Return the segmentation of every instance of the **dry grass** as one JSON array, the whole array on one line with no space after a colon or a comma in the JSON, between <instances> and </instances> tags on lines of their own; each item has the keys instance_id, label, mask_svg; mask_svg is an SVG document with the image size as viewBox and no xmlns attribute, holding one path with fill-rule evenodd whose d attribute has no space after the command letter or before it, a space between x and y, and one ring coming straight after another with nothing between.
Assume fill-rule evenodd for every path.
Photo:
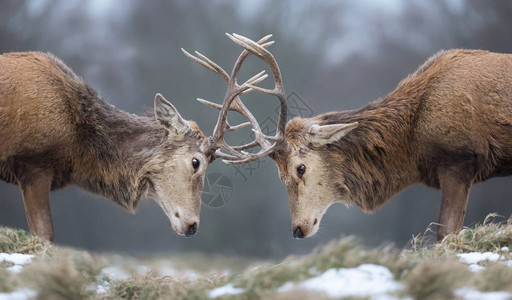
<instances>
[{"instance_id":1,"label":"dry grass","mask_svg":"<svg viewBox=\"0 0 512 300\"><path fill-rule=\"evenodd\" d=\"M275 293L277 288L288 282L296 282L304 280L320 274L331 268L346 268L355 267L363 263L390 264L398 255L389 249L384 249L366 250L359 246L354 237L348 237L341 240L333 241L323 247L317 249L307 256L301 257L290 256L282 263L275 265L259 266L248 271L234 278L233 282L236 286L245 288L246 292L244 296L237 296L237 299L256 299L270 296Z\"/></svg>"},{"instance_id":2,"label":"dry grass","mask_svg":"<svg viewBox=\"0 0 512 300\"><path fill-rule=\"evenodd\" d=\"M512 267L506 266L502 264L495 264L490 266L478 274L475 275L472 281L472 285L476 286L479 290L484 291L508 291L512 292Z\"/></svg>"},{"instance_id":3,"label":"dry grass","mask_svg":"<svg viewBox=\"0 0 512 300\"><path fill-rule=\"evenodd\" d=\"M8 271L0 267L0 293L7 292L11 292L16 285L18 284L15 276L14 276Z\"/></svg>"},{"instance_id":4,"label":"dry grass","mask_svg":"<svg viewBox=\"0 0 512 300\"><path fill-rule=\"evenodd\" d=\"M459 234L448 236L439 246L443 248L447 251L456 252L467 252L478 251L482 252L489 251L499 251L504 246L512 246L512 229L511 218L506 222L498 222L501 217L496 214L492 214L487 216L483 223L484 224L478 224L473 228L464 228Z\"/></svg>"},{"instance_id":5,"label":"dry grass","mask_svg":"<svg viewBox=\"0 0 512 300\"><path fill-rule=\"evenodd\" d=\"M402 281L405 285L405 294L411 296L415 299L453 299L453 290L462 287L467 280L471 275L466 266L457 261L442 259L438 261L423 261L401 274L403 276Z\"/></svg>"},{"instance_id":6,"label":"dry grass","mask_svg":"<svg viewBox=\"0 0 512 300\"><path fill-rule=\"evenodd\" d=\"M207 262L208 257L196 254L183 258L179 256L155 258L143 261L130 257L106 255L95 255L80 251L55 247L22 231L0 228L0 252L34 253L38 257L19 274L13 274L0 267L0 292L7 292L17 288L30 288L38 292L38 297L45 299L207 299L209 290L228 284L242 288L244 292L237 295L225 296L220 299L325 299L324 294L300 290L294 290L278 294L277 289L287 282L299 282L318 275L331 268L349 268L370 263L388 267L396 280L404 286L399 295L416 299L454 299L454 290L466 286L485 291L512 291L512 268L500 263L487 263L484 271L473 273L455 255L464 252L482 252L489 251L500 253L504 259L511 259L510 252L500 250L506 246L512 249L512 225L508 222L497 222L494 216L489 216L483 224L464 229L461 233L447 237L443 242L436 244L429 243L427 235L416 237L410 250L401 250L391 247L368 249L362 247L353 236L334 241L306 256L291 256L278 264L258 262L256 267L250 267L245 271L224 275L210 271L224 269L238 270L248 263L245 259L235 259L236 267L230 267L231 260L224 257L215 258L215 262ZM197 274L195 278L179 277L160 277L156 272L140 275L131 270L131 278L116 281L100 271L105 267L119 264L120 260L134 269L141 264L156 265L166 263L179 266L175 269L193 270ZM107 289L105 293L96 293L99 284Z\"/></svg>"},{"instance_id":7,"label":"dry grass","mask_svg":"<svg viewBox=\"0 0 512 300\"><path fill-rule=\"evenodd\" d=\"M41 299L85 299L93 297L96 292L95 284L101 271L106 264L102 259L84 252L74 250L55 248L51 256L40 257L26 267L20 275L22 281L26 283L27 287L38 291L38 294Z\"/></svg>"},{"instance_id":8,"label":"dry grass","mask_svg":"<svg viewBox=\"0 0 512 300\"><path fill-rule=\"evenodd\" d=\"M41 239L34 236L30 233L22 230L17 230L4 227L0 225L0 252L12 253L35 254L41 255L46 253L52 249L51 243Z\"/></svg>"},{"instance_id":9,"label":"dry grass","mask_svg":"<svg viewBox=\"0 0 512 300\"><path fill-rule=\"evenodd\" d=\"M214 275L206 276L193 280L180 280L170 277L155 277L150 274L145 276L139 276L126 280L113 283L111 288L107 294L101 299L204 299L207 291L214 285L226 281L226 277L221 275Z\"/></svg>"},{"instance_id":10,"label":"dry grass","mask_svg":"<svg viewBox=\"0 0 512 300\"><path fill-rule=\"evenodd\" d=\"M477 224L471 228L464 228L457 234L448 236L440 243L432 243L431 238L428 234L431 230L429 227L424 234L413 239L412 246L413 252L417 254L436 257L440 255L447 255L456 253L475 252L487 252L485 251L498 252L503 246L512 246L512 218L504 222L499 220L503 218L496 214L491 214L487 216L482 224ZM434 247L428 246L433 244Z\"/></svg>"}]
</instances>

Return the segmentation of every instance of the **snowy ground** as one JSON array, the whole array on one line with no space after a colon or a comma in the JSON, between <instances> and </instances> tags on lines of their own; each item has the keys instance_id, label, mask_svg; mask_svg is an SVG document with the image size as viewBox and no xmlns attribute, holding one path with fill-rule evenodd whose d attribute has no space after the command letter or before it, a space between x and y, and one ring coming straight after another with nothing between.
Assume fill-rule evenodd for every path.
<instances>
[{"instance_id":1,"label":"snowy ground","mask_svg":"<svg viewBox=\"0 0 512 300\"><path fill-rule=\"evenodd\" d=\"M244 289L240 288L236 288L231 284L227 284L227 285L220 287L214 289L209 292L209 298L216 298L227 295L236 295L244 292Z\"/></svg>"},{"instance_id":2,"label":"snowy ground","mask_svg":"<svg viewBox=\"0 0 512 300\"><path fill-rule=\"evenodd\" d=\"M0 262L7 262L12 264L14 265L7 268L7 270L14 273L19 273L22 269L23 265L30 263L34 257L34 255L32 255L16 253L8 254L10 253L0 253Z\"/></svg>"},{"instance_id":3,"label":"snowy ground","mask_svg":"<svg viewBox=\"0 0 512 300\"><path fill-rule=\"evenodd\" d=\"M372 299L395 299L389 294L401 290L401 284L393 280L392 274L386 267L370 264L363 264L356 268L350 268L330 269L319 275L299 283L287 282L278 289L278 293L285 293L292 290L301 289L324 293L329 297L333 298L350 297L369 297ZM224 286L211 290L209 294L209 298L215 298L227 295L236 295L244 292L243 288L235 288L231 283Z\"/></svg>"},{"instance_id":4,"label":"snowy ground","mask_svg":"<svg viewBox=\"0 0 512 300\"><path fill-rule=\"evenodd\" d=\"M34 291L29 289L19 289L9 293L0 293L0 300L25 300L30 299L34 297L38 294Z\"/></svg>"},{"instance_id":5,"label":"snowy ground","mask_svg":"<svg viewBox=\"0 0 512 300\"><path fill-rule=\"evenodd\" d=\"M367 264L363 264L356 268L329 269L320 275L309 279L300 283L294 283L290 282L286 283L277 290L280 292L286 292L296 288L325 293L329 297L333 298L350 297L370 297L374 298L378 296L385 295L401 290L402 286L397 282L393 280L392 273L385 267L379 265Z\"/></svg>"},{"instance_id":6,"label":"snowy ground","mask_svg":"<svg viewBox=\"0 0 512 300\"><path fill-rule=\"evenodd\" d=\"M287 282L277 289L278 293L284 293L298 289L320 292L331 298L355 297L368 298L374 300L403 299L412 299L408 297L404 298L399 297L397 293L402 290L402 285L393 279L392 273L386 267L372 264L363 264L355 268L350 268L330 269L319 275L298 283L296 282ZM463 288L454 291L456 296L465 300L504 300L512 298L512 293L506 292L483 292L470 288ZM469 265L472 270L484 267L477 264L486 261L495 262L504 256L498 254L489 252L479 253L477 252L458 254L460 260ZM209 297L212 299L228 295L237 295L245 292L244 288L237 288L230 284L210 290ZM504 261L509 265L510 261Z\"/></svg>"},{"instance_id":7,"label":"snowy ground","mask_svg":"<svg viewBox=\"0 0 512 300\"><path fill-rule=\"evenodd\" d=\"M502 247L501 250L502 254L490 252L477 252L461 253L456 255L460 261L468 265L473 272L477 272L481 271L486 268L480 264L490 262L493 263L498 262L506 264L508 266L512 266L512 260L507 260L505 254L510 254L510 251L508 247Z\"/></svg>"},{"instance_id":8,"label":"snowy ground","mask_svg":"<svg viewBox=\"0 0 512 300\"><path fill-rule=\"evenodd\" d=\"M375 300L402 299L411 299L407 297L400 299L400 292L404 291L403 285L395 280L390 270L384 266L373 264L362 264L354 268L331 268L322 273L313 268L308 271L313 277L300 282L287 282L278 288L276 292L282 294L297 290L304 290L321 293L330 298L357 297ZM99 295L109 292L112 281L123 281L139 275L143 276L151 272L159 276L167 276L192 280L200 278L199 274L190 269L176 269L168 262L162 262L153 268L140 264L131 265L128 270L126 265L114 263L102 270L95 285L91 286ZM491 252L473 252L457 254L458 259L469 266L473 272L478 272L493 264L504 264L512 267L511 253L508 247L503 247L497 253ZM482 292L470 287L453 290L456 297L467 300L498 300L512 299L512 292ZM15 274L21 272L24 266L32 262L34 255L15 253L0 253L0 263L4 261L7 270ZM206 295L212 299L223 296L243 294L247 291L243 288L237 287L231 283L212 289ZM37 292L26 288L20 288L8 293L0 293L0 300L26 300L37 296Z\"/></svg>"},{"instance_id":9,"label":"snowy ground","mask_svg":"<svg viewBox=\"0 0 512 300\"><path fill-rule=\"evenodd\" d=\"M365 297L376 300L399 299L396 293L402 290L402 285L393 279L392 273L386 267L372 264L363 264L355 268L330 269L302 282L287 282L277 289L277 293L285 293L293 290L300 289L323 293L330 298L353 297ZM499 262L512 266L512 260L506 260L503 254L488 252L472 252L457 254L460 261L468 265L472 271L477 272L486 268L481 263L494 263ZM98 294L106 293L110 286L107 280L101 279L106 277L111 280L126 280L133 276L120 266L113 265L103 269L100 274L100 279L95 289ZM484 299L495 300L508 299L512 297L512 293L504 292L482 292L468 287L454 291L456 296L468 300ZM19 273L25 265L31 262L34 256L16 253L0 253L0 262L7 262L13 265L6 268L9 272ZM157 271L162 276L185 277L195 280L198 276L193 270L178 270L166 263ZM242 294L246 291L242 288L236 288L231 283L211 290L208 294L209 298L217 298L222 296ZM36 296L36 292L28 289L19 289L9 293L0 293L0 300L25 300ZM137 275L144 275L151 270L145 265L139 265L135 268ZM508 247L504 247L500 250L505 253L509 253Z\"/></svg>"},{"instance_id":10,"label":"snowy ground","mask_svg":"<svg viewBox=\"0 0 512 300\"><path fill-rule=\"evenodd\" d=\"M121 265L114 264L101 270L99 275L97 284L91 287L95 290L97 294L103 294L107 292L110 287L109 280L120 281L127 280L138 275L143 276L151 272L153 272L161 276L169 276L177 278L181 278L194 279L198 278L198 274L192 270L175 269L170 263L166 262L161 264L154 270L147 266L139 264L132 268L131 272ZM15 253L0 253L0 263L5 262L9 265L6 269L8 271L16 274L21 272L24 266L32 262L34 255ZM32 298L38 294L34 291L29 289L18 289L9 293L0 293L0 300L24 300Z\"/></svg>"},{"instance_id":11,"label":"snowy ground","mask_svg":"<svg viewBox=\"0 0 512 300\"><path fill-rule=\"evenodd\" d=\"M465 300L507 300L512 298L512 293L500 291L501 292L483 292L470 288L463 288L455 291L455 295Z\"/></svg>"}]
</instances>

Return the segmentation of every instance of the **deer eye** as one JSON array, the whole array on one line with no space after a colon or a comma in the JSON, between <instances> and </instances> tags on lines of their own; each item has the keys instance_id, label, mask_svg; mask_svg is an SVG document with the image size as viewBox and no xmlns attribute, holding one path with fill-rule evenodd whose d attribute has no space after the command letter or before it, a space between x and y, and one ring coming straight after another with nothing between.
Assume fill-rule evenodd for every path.
<instances>
[{"instance_id":1,"label":"deer eye","mask_svg":"<svg viewBox=\"0 0 512 300\"><path fill-rule=\"evenodd\" d=\"M192 165L194 169L194 171L197 171L198 167L199 169L200 164L199 160L195 158L193 158L192 161Z\"/></svg>"},{"instance_id":2,"label":"deer eye","mask_svg":"<svg viewBox=\"0 0 512 300\"><path fill-rule=\"evenodd\" d=\"M302 178L306 170L306 167L303 165L299 165L301 166L297 167L297 173L299 178Z\"/></svg>"}]
</instances>

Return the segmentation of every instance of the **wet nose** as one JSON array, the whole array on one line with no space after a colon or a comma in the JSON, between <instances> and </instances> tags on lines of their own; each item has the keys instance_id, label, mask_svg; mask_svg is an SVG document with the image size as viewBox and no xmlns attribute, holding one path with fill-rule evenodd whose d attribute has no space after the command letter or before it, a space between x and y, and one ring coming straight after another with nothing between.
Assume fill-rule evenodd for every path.
<instances>
[{"instance_id":1,"label":"wet nose","mask_svg":"<svg viewBox=\"0 0 512 300\"><path fill-rule=\"evenodd\" d=\"M197 223L193 223L193 224L189 226L185 233L186 238L187 237L191 237L195 235L197 231Z\"/></svg>"},{"instance_id":2,"label":"wet nose","mask_svg":"<svg viewBox=\"0 0 512 300\"><path fill-rule=\"evenodd\" d=\"M298 239L302 239L304 238L304 234L301 228L300 227L299 225L293 232L293 234L294 238Z\"/></svg>"}]
</instances>

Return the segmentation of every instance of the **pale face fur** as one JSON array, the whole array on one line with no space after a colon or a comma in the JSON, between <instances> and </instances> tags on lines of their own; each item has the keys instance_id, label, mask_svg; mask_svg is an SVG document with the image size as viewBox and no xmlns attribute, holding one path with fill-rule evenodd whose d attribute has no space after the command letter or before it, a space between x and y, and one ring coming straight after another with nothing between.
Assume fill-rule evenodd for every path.
<instances>
[{"instance_id":1,"label":"pale face fur","mask_svg":"<svg viewBox=\"0 0 512 300\"><path fill-rule=\"evenodd\" d=\"M198 151L194 152L188 145L177 149L173 156L165 161L161 167L161 171L155 174L152 179L154 186L155 193L154 198L164 211L170 220L173 228L180 235L186 234L189 227L195 223L198 228L199 224L201 199L206 169L208 162L204 154ZM194 169L192 160L195 159L199 162L199 167Z\"/></svg>"},{"instance_id":2,"label":"pale face fur","mask_svg":"<svg viewBox=\"0 0 512 300\"><path fill-rule=\"evenodd\" d=\"M154 161L156 171L152 173L153 192L152 196L161 207L169 218L173 228L179 235L188 235L189 227L195 224L198 229L200 218L201 197L203 189L205 173L210 159L205 156L204 152L206 140L195 123L184 120L173 106L157 93L155 100L155 114L160 123L169 130L167 145L163 145L161 152Z\"/></svg>"},{"instance_id":3,"label":"pale face fur","mask_svg":"<svg viewBox=\"0 0 512 300\"><path fill-rule=\"evenodd\" d=\"M287 134L286 150L274 154L273 159L277 162L280 179L286 186L288 194L292 220L292 232L296 231L299 226L304 238L311 236L318 232L322 218L329 206L337 202L349 203L350 194L347 187L342 184L344 178L330 178L333 174L329 170L332 165L324 154L323 147L342 137L357 126L357 124L339 124L335 128L308 124L303 127L303 131L299 140L292 139ZM301 119L291 120L292 125ZM303 172L298 169L303 167ZM326 129L330 132L325 133Z\"/></svg>"}]
</instances>

